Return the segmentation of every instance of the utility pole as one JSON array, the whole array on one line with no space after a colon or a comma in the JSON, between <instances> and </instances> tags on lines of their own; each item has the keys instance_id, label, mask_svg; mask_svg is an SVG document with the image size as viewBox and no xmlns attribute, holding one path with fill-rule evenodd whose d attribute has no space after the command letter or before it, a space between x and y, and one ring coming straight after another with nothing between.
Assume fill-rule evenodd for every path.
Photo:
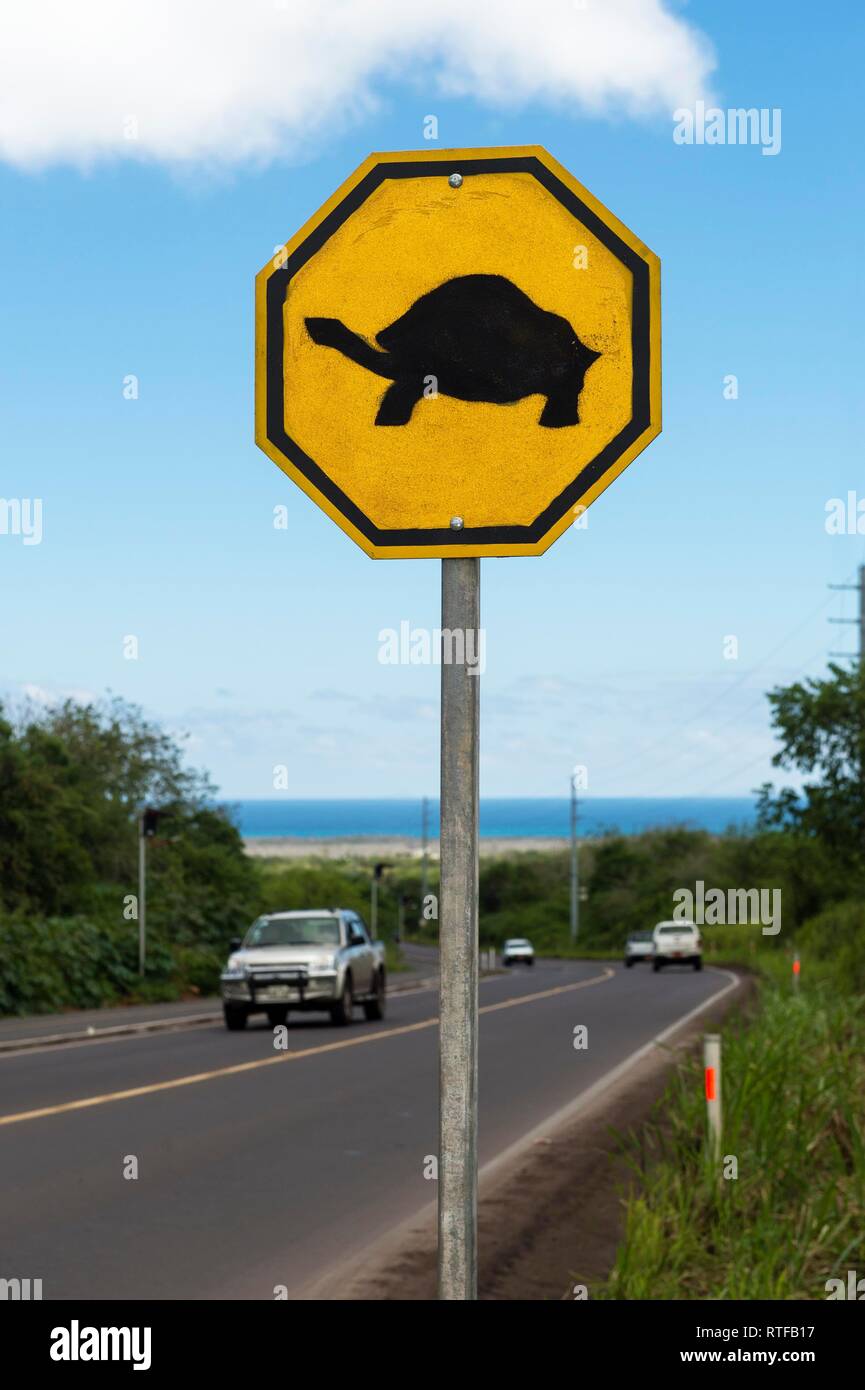
<instances>
[{"instance_id":1,"label":"utility pole","mask_svg":"<svg viewBox=\"0 0 865 1390\"><path fill-rule=\"evenodd\" d=\"M858 658L861 663L865 657L865 565L859 565L858 570L859 581L855 584L832 584L828 586L831 590L842 591L853 591L859 593L859 613L857 618L829 618L830 622L841 625L857 625L859 632L859 643ZM855 659L853 652L830 652L829 656Z\"/></svg>"},{"instance_id":2,"label":"utility pole","mask_svg":"<svg viewBox=\"0 0 865 1390\"><path fill-rule=\"evenodd\" d=\"M830 618L829 621L839 624L858 624L859 632L859 645L858 658L860 681L865 678L865 565L859 565L858 570L858 583L853 585L828 585L830 589L837 590L856 591L859 595L859 614L857 619ZM860 735L860 778L862 782L863 801L865 801L865 730ZM852 652L829 652L830 656L857 660ZM794 976L794 983L798 985L798 972ZM798 960L794 966L795 971Z\"/></svg>"},{"instance_id":3,"label":"utility pole","mask_svg":"<svg viewBox=\"0 0 865 1390\"><path fill-rule=\"evenodd\" d=\"M575 944L578 938L579 922L579 881L577 835L577 806L576 773L572 773L570 780L571 797L570 802L571 861L570 884L570 935L571 945Z\"/></svg>"},{"instance_id":4,"label":"utility pole","mask_svg":"<svg viewBox=\"0 0 865 1390\"><path fill-rule=\"evenodd\" d=\"M145 972L146 945L146 826L147 810L143 810L138 820L139 840L138 871L139 878L138 885L139 956L139 973L142 977Z\"/></svg>"},{"instance_id":5,"label":"utility pole","mask_svg":"<svg viewBox=\"0 0 865 1390\"><path fill-rule=\"evenodd\" d=\"M143 976L145 972L146 956L146 845L148 840L152 840L156 835L160 819L166 813L144 806L138 821L139 837L139 884L138 907L139 933L139 973Z\"/></svg>"}]
</instances>

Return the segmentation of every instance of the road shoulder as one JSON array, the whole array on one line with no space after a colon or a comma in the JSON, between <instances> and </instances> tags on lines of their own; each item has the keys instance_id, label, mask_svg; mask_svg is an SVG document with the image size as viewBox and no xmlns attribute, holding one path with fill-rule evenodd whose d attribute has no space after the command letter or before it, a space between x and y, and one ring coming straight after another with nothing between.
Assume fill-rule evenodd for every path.
<instances>
[{"instance_id":1,"label":"road shoulder","mask_svg":"<svg viewBox=\"0 0 865 1390\"><path fill-rule=\"evenodd\" d=\"M554 1117L482 1170L478 1212L479 1250L479 1298L489 1300L560 1300L572 1297L575 1282L591 1286L607 1277L623 1228L623 1198L631 1180L618 1136L643 1124L664 1091L672 1070L682 1056L699 1045L702 1034L755 994L755 980L742 972L735 986L677 1029L667 1041L649 1045L635 1061L573 1106L574 1114ZM306 1297L360 1300L430 1300L436 1298L436 1253L435 1206L431 1204L340 1275L338 1284L323 1280Z\"/></svg>"}]
</instances>

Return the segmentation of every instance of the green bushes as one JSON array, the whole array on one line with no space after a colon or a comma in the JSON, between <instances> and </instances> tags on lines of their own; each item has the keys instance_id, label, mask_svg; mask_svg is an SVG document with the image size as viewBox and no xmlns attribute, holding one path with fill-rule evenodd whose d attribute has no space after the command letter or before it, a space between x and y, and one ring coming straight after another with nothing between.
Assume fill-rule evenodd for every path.
<instances>
[{"instance_id":1,"label":"green bushes","mask_svg":"<svg viewBox=\"0 0 865 1390\"><path fill-rule=\"evenodd\" d=\"M179 745L133 707L115 699L105 704L79 705L67 701L50 710L27 710L15 725L0 714L0 1013L93 1007L122 1000L175 997L182 992L215 990L230 937L245 929L258 907L259 883L234 824L210 804L214 791L206 776L184 767ZM148 845L147 974L142 981L137 972L138 813L148 802L162 811L158 835Z\"/></svg>"},{"instance_id":2,"label":"green bushes","mask_svg":"<svg viewBox=\"0 0 865 1390\"><path fill-rule=\"evenodd\" d=\"M826 988L792 990L766 985L760 1014L753 1022L724 1030L722 1154L736 1156L738 1177L725 1179L707 1157L702 1072L698 1057L677 1071L658 1107L656 1119L626 1145L641 1186L626 1204L626 1235L607 1285L592 1296L620 1299L825 1299L825 1280L865 1263L865 1133L861 1099L865 1077L865 1023L860 998L839 996Z\"/></svg>"},{"instance_id":3,"label":"green bushes","mask_svg":"<svg viewBox=\"0 0 865 1390\"><path fill-rule=\"evenodd\" d=\"M865 993L865 904L858 899L833 904L806 922L796 934L795 944L804 962L803 968L808 979L816 966L817 975L825 978L840 991Z\"/></svg>"},{"instance_id":4,"label":"green bushes","mask_svg":"<svg viewBox=\"0 0 865 1390\"><path fill-rule=\"evenodd\" d=\"M95 1007L115 1001L134 987L136 980L136 939L127 932L128 940L83 917L37 919L13 918L0 922L0 1013L39 1012L74 1007Z\"/></svg>"},{"instance_id":5,"label":"green bushes","mask_svg":"<svg viewBox=\"0 0 865 1390\"><path fill-rule=\"evenodd\" d=\"M579 953L619 955L629 932L648 929L674 913L676 889L691 889L702 879L706 888L780 889L783 918L781 935L771 940L762 936L759 925L739 925L731 929L706 927L705 936L710 945L722 942L740 958L755 945L771 947L779 958L799 926L828 902L849 889L849 881L817 842L790 831L766 831L755 835L732 831L720 836L684 828L672 828L630 837L615 835L580 844L580 882L587 896L580 903ZM548 954L569 954L570 857L567 851L527 852L480 862L479 933L482 946L499 945L510 936L529 935L538 950ZM384 878L381 899L383 919L393 917L398 893L420 902L420 866L415 862L400 862ZM435 940L436 923L421 928L421 939ZM438 892L438 865L431 870L429 891ZM287 884L294 869L283 870ZM362 891L368 894L368 868Z\"/></svg>"},{"instance_id":6,"label":"green bushes","mask_svg":"<svg viewBox=\"0 0 865 1390\"><path fill-rule=\"evenodd\" d=\"M100 1007L125 1002L176 998L185 994L210 994L216 989L226 952L205 946L176 946L159 937L148 938L147 972L143 980L138 973L138 942L135 922L111 928L83 917L43 918L8 917L0 922L0 1014L25 1014Z\"/></svg>"}]
</instances>

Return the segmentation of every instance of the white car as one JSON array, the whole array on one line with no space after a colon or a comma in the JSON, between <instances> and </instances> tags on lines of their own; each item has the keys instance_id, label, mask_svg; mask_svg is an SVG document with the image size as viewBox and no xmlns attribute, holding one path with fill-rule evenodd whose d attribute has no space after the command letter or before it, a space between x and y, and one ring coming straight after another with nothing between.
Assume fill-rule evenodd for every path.
<instances>
[{"instance_id":1,"label":"white car","mask_svg":"<svg viewBox=\"0 0 865 1390\"><path fill-rule=\"evenodd\" d=\"M502 962L506 967L516 963L521 963L532 967L534 963L534 951L530 942L524 938L513 938L505 941L502 953Z\"/></svg>"},{"instance_id":2,"label":"white car","mask_svg":"<svg viewBox=\"0 0 865 1390\"><path fill-rule=\"evenodd\" d=\"M232 952L220 978L226 1027L233 1032L245 1028L249 1015L264 1011L271 1026L284 1025L290 1011L301 1011L328 1010L334 1023L344 1025L351 1023L355 1005L361 1003L367 1021L384 1018L386 983L383 942L370 939L364 921L352 910L335 908L277 912L258 917L242 940L232 942Z\"/></svg>"},{"instance_id":3,"label":"white car","mask_svg":"<svg viewBox=\"0 0 865 1390\"><path fill-rule=\"evenodd\" d=\"M658 972L665 964L691 964L695 970L702 970L702 943L699 930L694 923L685 921L666 921L656 925L653 932L653 950L652 961L653 971Z\"/></svg>"},{"instance_id":4,"label":"white car","mask_svg":"<svg viewBox=\"0 0 865 1390\"><path fill-rule=\"evenodd\" d=\"M650 960L654 953L653 933L649 931L638 931L630 933L626 941L624 956L624 965L629 968L634 964L642 960Z\"/></svg>"}]
</instances>

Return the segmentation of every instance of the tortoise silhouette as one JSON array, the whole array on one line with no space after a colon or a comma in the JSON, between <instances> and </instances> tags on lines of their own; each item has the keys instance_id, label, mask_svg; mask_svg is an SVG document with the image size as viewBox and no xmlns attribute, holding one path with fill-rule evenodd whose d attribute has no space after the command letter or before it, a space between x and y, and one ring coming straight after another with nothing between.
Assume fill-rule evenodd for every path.
<instances>
[{"instance_id":1,"label":"tortoise silhouette","mask_svg":"<svg viewBox=\"0 0 865 1390\"><path fill-rule=\"evenodd\" d=\"M503 276L475 274L453 278L419 297L403 315L375 336L379 349L335 318L307 317L304 322L314 343L335 349L360 366L392 381L377 410L376 425L407 425L432 376L436 391L464 401L510 404L536 393L547 397L538 424L553 428L579 424L579 400L586 372L600 354L583 344L566 318L544 310L512 282Z\"/></svg>"}]
</instances>

